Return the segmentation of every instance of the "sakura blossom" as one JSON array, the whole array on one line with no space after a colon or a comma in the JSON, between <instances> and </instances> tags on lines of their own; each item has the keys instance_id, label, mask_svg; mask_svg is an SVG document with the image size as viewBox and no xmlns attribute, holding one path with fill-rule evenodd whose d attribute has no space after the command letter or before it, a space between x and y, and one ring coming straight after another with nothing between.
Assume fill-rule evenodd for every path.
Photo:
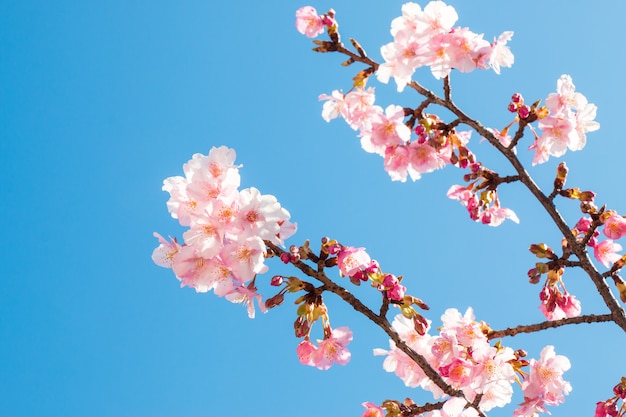
<instances>
[{"instance_id":1,"label":"sakura blossom","mask_svg":"<svg viewBox=\"0 0 626 417\"><path fill-rule=\"evenodd\" d=\"M346 346L352 339L352 332L346 327L340 327L332 330L331 336L319 342L317 349L312 352L311 355L312 364L319 369L324 370L329 369L332 364L336 363L343 366L349 362L351 355Z\"/></svg>"},{"instance_id":2,"label":"sakura blossom","mask_svg":"<svg viewBox=\"0 0 626 417\"><path fill-rule=\"evenodd\" d=\"M396 82L398 91L401 92L410 81L416 69L425 66L430 67L433 76L438 79L448 76L453 68L463 72L469 72L475 69L493 68L498 75L501 67L510 67L515 60L507 45L514 33L509 31L503 33L491 44L483 39L483 35L475 34L467 28L453 27L459 18L454 8L441 1L430 1L423 10L416 3L407 3L402 8L402 15L392 21L391 30L394 41L381 47L381 54L385 62L380 65L376 74L379 82L388 83L392 77Z\"/></svg>"},{"instance_id":3,"label":"sakura blossom","mask_svg":"<svg viewBox=\"0 0 626 417\"><path fill-rule=\"evenodd\" d=\"M296 29L301 33L310 38L314 38L324 32L324 22L323 17L318 15L316 9L310 6L304 6L296 11Z\"/></svg>"},{"instance_id":4,"label":"sakura blossom","mask_svg":"<svg viewBox=\"0 0 626 417\"><path fill-rule=\"evenodd\" d=\"M559 157L565 154L567 150L576 151L583 149L586 144L586 133L600 129L599 123L594 120L596 116L596 105L588 103L586 97L580 93L575 91L575 87L570 76L564 73L557 82L557 92L549 95L545 100L547 109L549 112L548 116L540 119L538 125L542 131L541 135L536 135L536 141L528 148L536 151L533 160L533 165L546 162L550 156Z\"/></svg>"},{"instance_id":5,"label":"sakura blossom","mask_svg":"<svg viewBox=\"0 0 626 417\"><path fill-rule=\"evenodd\" d=\"M608 239L601 242L594 247L594 257L603 265L608 268L615 262L621 258L621 254L616 253L622 250L622 246L618 243L615 243L612 239Z\"/></svg>"},{"instance_id":6,"label":"sakura blossom","mask_svg":"<svg viewBox=\"0 0 626 417\"><path fill-rule=\"evenodd\" d=\"M514 415L525 416L529 416L535 413L545 411L545 405L558 405L564 401L564 396L571 392L571 385L561 377L571 366L569 360L564 356L556 354L553 346L548 345L542 349L539 360L530 359L530 371L528 376L522 384L522 389L524 393L524 401Z\"/></svg>"},{"instance_id":7,"label":"sakura blossom","mask_svg":"<svg viewBox=\"0 0 626 417\"><path fill-rule=\"evenodd\" d=\"M265 240L279 245L296 231L296 225L290 222L290 213L282 207L274 196L261 194L255 187L238 191L240 183L239 166L234 163L236 155L234 150L223 146L211 149L208 155L196 154L182 167L186 177L179 176L167 178L164 182L163 190L169 192L168 209L174 218L178 219L181 225L190 227L183 234L184 243L180 244L174 239L169 242L155 233L160 245L153 252L153 261L161 266L171 268L182 286L192 287L198 292L214 291L216 295L225 297L232 302L245 304L250 318L255 316L254 299L265 312L265 305L253 285L254 278L268 269L265 263L266 248Z\"/></svg>"},{"instance_id":8,"label":"sakura blossom","mask_svg":"<svg viewBox=\"0 0 626 417\"><path fill-rule=\"evenodd\" d=\"M342 247L337 256L337 260L341 275L351 277L353 277L357 272L362 271L371 265L371 257L366 253L364 248Z\"/></svg>"}]
</instances>

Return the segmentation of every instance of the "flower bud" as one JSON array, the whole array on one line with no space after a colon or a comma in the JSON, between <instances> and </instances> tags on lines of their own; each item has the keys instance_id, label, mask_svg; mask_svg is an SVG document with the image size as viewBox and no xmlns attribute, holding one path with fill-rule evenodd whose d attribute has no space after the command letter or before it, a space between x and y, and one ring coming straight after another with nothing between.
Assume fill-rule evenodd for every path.
<instances>
[{"instance_id":1,"label":"flower bud","mask_svg":"<svg viewBox=\"0 0 626 417\"><path fill-rule=\"evenodd\" d=\"M541 244L531 244L529 248L529 251L535 255L536 257L541 259L546 258L554 259L557 257L556 256L551 248L544 243L539 243Z\"/></svg>"},{"instance_id":2,"label":"flower bud","mask_svg":"<svg viewBox=\"0 0 626 417\"><path fill-rule=\"evenodd\" d=\"M508 111L512 113L518 112L517 111L517 105L515 103L511 102L507 107Z\"/></svg>"},{"instance_id":3,"label":"flower bud","mask_svg":"<svg viewBox=\"0 0 626 417\"><path fill-rule=\"evenodd\" d=\"M284 301L284 295L280 293L270 298L265 301L265 304L266 308L270 309L283 303Z\"/></svg>"},{"instance_id":4,"label":"flower bud","mask_svg":"<svg viewBox=\"0 0 626 417\"><path fill-rule=\"evenodd\" d=\"M542 275L538 272L537 268L533 268L529 270L527 274L529 278L529 282L532 284L536 284L539 283L541 276Z\"/></svg>"},{"instance_id":5,"label":"flower bud","mask_svg":"<svg viewBox=\"0 0 626 417\"><path fill-rule=\"evenodd\" d=\"M310 327L308 322L303 316L299 316L294 323L294 328L295 334L297 338L301 338L307 336L310 330Z\"/></svg>"},{"instance_id":6,"label":"flower bud","mask_svg":"<svg viewBox=\"0 0 626 417\"><path fill-rule=\"evenodd\" d=\"M521 105L518 110L518 114L521 119L525 119L529 117L530 113L530 107L526 105Z\"/></svg>"},{"instance_id":7,"label":"flower bud","mask_svg":"<svg viewBox=\"0 0 626 417\"><path fill-rule=\"evenodd\" d=\"M555 182L554 180L554 185L555 189L560 190L562 189L565 184L567 175L568 173L568 169L565 163L566 162L561 162L558 166L557 168Z\"/></svg>"},{"instance_id":8,"label":"flower bud","mask_svg":"<svg viewBox=\"0 0 626 417\"><path fill-rule=\"evenodd\" d=\"M283 284L284 278L283 277L279 275L276 275L271 278L270 285L275 286L279 286Z\"/></svg>"}]
</instances>

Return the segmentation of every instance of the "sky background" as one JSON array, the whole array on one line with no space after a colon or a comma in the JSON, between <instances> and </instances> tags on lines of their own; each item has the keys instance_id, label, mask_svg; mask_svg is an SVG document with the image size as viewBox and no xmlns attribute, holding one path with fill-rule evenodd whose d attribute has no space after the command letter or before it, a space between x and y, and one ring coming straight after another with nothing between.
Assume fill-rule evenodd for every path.
<instances>
[{"instance_id":1,"label":"sky background","mask_svg":"<svg viewBox=\"0 0 626 417\"><path fill-rule=\"evenodd\" d=\"M538 309L540 286L530 286L525 273L536 261L526 248L540 241L559 247L559 234L529 193L516 184L500 188L502 203L515 210L522 222L494 228L472 223L459 203L446 199L447 188L462 181L462 171L452 168L426 175L419 182L392 183L382 168L382 158L363 152L354 132L340 119L328 124L322 118L318 94L349 88L358 67L341 68L342 57L311 53L312 43L294 29L294 12L305 3L282 0L258 2L158 1L0 1L0 228L4 237L0 240L0 416L146 416L361 416L361 402L411 397L417 402L432 401L430 394L405 388L398 378L381 370L383 358L371 356L373 347L388 348L386 335L333 297L326 297L334 327L349 325L354 332L351 363L325 372L298 364L292 324L296 313L291 301L251 321L242 306L180 286L171 271L154 265L150 255L157 244L152 232L181 237L183 230L166 210L167 193L160 190L165 177L183 175L182 166L194 153L207 153L213 145L236 148L243 188L253 186L276 196L300 227L290 244L317 243L322 236L330 236L347 245L362 246L389 272L405 276L404 284L432 307L427 316L437 327L444 309L473 307L478 318L497 329L544 320ZM511 120L506 108L512 93L520 91L529 103L554 91L560 74L570 73L578 90L597 106L601 130L590 134L584 151L566 154L570 185L596 191L598 203L626 214L624 187L624 63L622 27L626 6L622 1L586 2L544 2L529 0L522 4L498 1L452 2L460 17L457 23L491 39L507 29L516 32L510 45L517 62L499 76L491 72L452 75L453 96L464 110L490 127L502 128ZM502 340L506 346L526 349L533 358L549 343L573 361L567 377L574 389L563 406L551 409L553 416L592 415L596 402L608 398L615 383L626 373L625 336L614 324L570 327ZM375 60L380 60L380 46L391 41L390 20L400 15L401 1L322 0L312 4L320 13L334 7L344 40L354 36ZM582 301L584 313L606 313L592 284L577 271L566 271L566 287ZM416 106L421 100L411 89L397 96L394 85L384 86L373 80L379 104ZM513 172L475 134L470 145L484 164L505 176ZM558 159L529 170L543 189L550 189ZM576 202L558 200L559 209L572 224L579 218ZM439 92L441 87L424 68L414 78ZM527 138L518 148L523 162L531 161ZM374 290L365 286L354 291L369 300ZM510 416L512 408L491 411L490 416ZM269 274L285 270L271 260Z\"/></svg>"}]
</instances>

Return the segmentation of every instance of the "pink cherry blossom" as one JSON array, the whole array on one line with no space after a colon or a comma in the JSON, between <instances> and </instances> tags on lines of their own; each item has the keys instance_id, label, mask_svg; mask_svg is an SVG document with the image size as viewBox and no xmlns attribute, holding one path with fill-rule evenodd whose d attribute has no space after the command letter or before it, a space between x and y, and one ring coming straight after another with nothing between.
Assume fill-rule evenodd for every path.
<instances>
[{"instance_id":1,"label":"pink cherry blossom","mask_svg":"<svg viewBox=\"0 0 626 417\"><path fill-rule=\"evenodd\" d=\"M158 247L154 249L152 256L153 261L158 265L162 267L168 268L172 268L173 261L174 257L178 252L181 246L177 242L175 239L170 238L170 243L159 234L155 232L153 235L158 239L160 243Z\"/></svg>"},{"instance_id":2,"label":"pink cherry blossom","mask_svg":"<svg viewBox=\"0 0 626 417\"><path fill-rule=\"evenodd\" d=\"M299 32L310 38L314 38L324 32L324 22L323 17L318 15L316 9L310 6L304 6L296 11L296 27Z\"/></svg>"},{"instance_id":3,"label":"pink cherry blossom","mask_svg":"<svg viewBox=\"0 0 626 417\"><path fill-rule=\"evenodd\" d=\"M296 352L299 360L302 364L310 366L315 366L312 358L313 353L318 349L313 343L308 340L304 340L296 347Z\"/></svg>"},{"instance_id":4,"label":"pink cherry blossom","mask_svg":"<svg viewBox=\"0 0 626 417\"><path fill-rule=\"evenodd\" d=\"M361 143L363 148L366 152L375 153L384 156L386 147L402 144L410 140L411 130L404 124L405 115L404 110L401 106L391 105L385 109L385 113L377 114L371 122L370 129L361 133Z\"/></svg>"},{"instance_id":5,"label":"pink cherry blossom","mask_svg":"<svg viewBox=\"0 0 626 417\"><path fill-rule=\"evenodd\" d=\"M604 222L604 227L603 232L608 238L613 240L618 239L626 235L626 219L622 216L615 213L608 218Z\"/></svg>"},{"instance_id":6,"label":"pink cherry blossom","mask_svg":"<svg viewBox=\"0 0 626 417\"><path fill-rule=\"evenodd\" d=\"M522 388L524 395L525 403L540 405L557 405L564 402L564 395L568 395L571 390L570 384L562 378L563 373L569 369L571 365L567 357L555 354L553 346L548 345L541 350L540 360L530 359L530 372L522 383Z\"/></svg>"},{"instance_id":7,"label":"pink cherry blossom","mask_svg":"<svg viewBox=\"0 0 626 417\"><path fill-rule=\"evenodd\" d=\"M621 254L616 253L622 250L622 246L618 243L613 242L613 240L608 239L601 242L594 247L594 257L607 268L621 258Z\"/></svg>"},{"instance_id":8,"label":"pink cherry blossom","mask_svg":"<svg viewBox=\"0 0 626 417\"><path fill-rule=\"evenodd\" d=\"M245 283L252 279L256 275L266 271L268 267L264 264L265 254L265 243L257 236L246 237L242 236L242 239L230 241L224 245L220 255L224 262L231 270L235 278L241 283Z\"/></svg>"},{"instance_id":9,"label":"pink cherry blossom","mask_svg":"<svg viewBox=\"0 0 626 417\"><path fill-rule=\"evenodd\" d=\"M346 346L352 339L352 332L346 327L340 327L333 330L331 336L320 342L318 347L311 355L312 362L318 369L325 370L330 368L333 363L344 365L349 362L351 355Z\"/></svg>"},{"instance_id":10,"label":"pink cherry blossom","mask_svg":"<svg viewBox=\"0 0 626 417\"><path fill-rule=\"evenodd\" d=\"M491 51L488 62L490 67L493 69L496 74L500 74L500 67L512 67L514 61L514 57L507 45L506 47L507 42L512 39L513 33L512 31L504 31L491 46Z\"/></svg>"},{"instance_id":11,"label":"pink cherry blossom","mask_svg":"<svg viewBox=\"0 0 626 417\"><path fill-rule=\"evenodd\" d=\"M177 255L173 260L172 268L176 276L181 282L181 287L188 286L193 288L198 292L206 292L215 289L218 294L218 286L221 292L217 295L223 295L230 290L233 286L230 269L225 266L218 258L208 259L199 256L193 246L182 246Z\"/></svg>"},{"instance_id":12,"label":"pink cherry blossom","mask_svg":"<svg viewBox=\"0 0 626 417\"><path fill-rule=\"evenodd\" d=\"M247 309L249 318L255 318L255 313L254 300L256 299L259 306L260 311L266 314L267 310L264 302L262 300L262 296L253 288L243 286L239 286L232 289L232 291L225 295L225 298L234 303L242 303Z\"/></svg>"},{"instance_id":13,"label":"pink cherry blossom","mask_svg":"<svg viewBox=\"0 0 626 417\"><path fill-rule=\"evenodd\" d=\"M186 244L195 248L196 251L199 256L209 259L219 254L221 248L222 250L224 229L217 221L209 217L201 217L183 234L183 238Z\"/></svg>"},{"instance_id":14,"label":"pink cherry blossom","mask_svg":"<svg viewBox=\"0 0 626 417\"><path fill-rule=\"evenodd\" d=\"M337 256L337 260L341 275L344 276L353 277L357 272L367 268L371 263L371 257L366 253L364 248L356 248L349 246L351 247L342 247Z\"/></svg>"},{"instance_id":15,"label":"pink cherry blossom","mask_svg":"<svg viewBox=\"0 0 626 417\"><path fill-rule=\"evenodd\" d=\"M397 146L390 146L385 148L384 161L384 166L385 170L390 176L393 181L398 181L405 182L407 178L408 174L414 182L422 176L418 172L413 169L410 163L411 153L409 146L403 145L399 145Z\"/></svg>"}]
</instances>

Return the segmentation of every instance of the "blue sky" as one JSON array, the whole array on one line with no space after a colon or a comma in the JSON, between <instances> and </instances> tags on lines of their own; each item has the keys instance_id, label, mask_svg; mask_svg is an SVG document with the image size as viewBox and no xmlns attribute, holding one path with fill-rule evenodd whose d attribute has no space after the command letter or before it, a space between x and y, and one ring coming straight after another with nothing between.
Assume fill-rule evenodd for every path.
<instances>
[{"instance_id":1,"label":"blue sky","mask_svg":"<svg viewBox=\"0 0 626 417\"><path fill-rule=\"evenodd\" d=\"M407 288L432 306L428 316L437 325L445 308L473 306L478 318L498 328L543 320L537 308L539 287L527 284L526 271L536 262L526 249L530 243L545 242L558 247L558 232L526 191L516 184L501 190L502 202L516 211L522 224L507 223L496 229L472 223L459 204L444 197L450 185L460 183L462 173L452 168L426 175L418 183L392 183L382 168L382 159L362 151L354 132L341 121L326 124L320 116L319 94L348 88L357 68L342 68L340 56L313 54L309 40L294 31L294 12L301 4L290 1L243 2L36 1L0 2L0 169L2 281L0 288L0 416L265 416L362 415L361 402L408 397L428 402L431 396L405 388L400 380L381 369L382 359L371 355L372 348L389 346L385 335L333 298L327 297L333 326L349 325L354 331L351 364L324 372L298 364L292 327L296 309L290 303L250 321L242 307L180 286L170 271L152 264L153 231L181 237L183 229L167 214L162 179L182 173L182 166L192 155L223 144L236 149L244 187L252 186L277 197L300 227L290 244L332 236L347 245L362 246L388 271L404 276ZM517 61L499 77L491 72L452 75L453 94L460 106L487 125L502 128L510 119L506 107L511 94L520 91L529 102L547 97L561 74L570 73L578 89L597 105L601 130L590 134L584 151L566 154L570 185L596 191L599 202L626 214L623 165L624 63L621 27L626 7L621 1L549 3L530 0L521 7L500 1L452 2L461 17L457 23L491 39L507 29L516 32L510 45ZM551 409L553 416L591 415L596 401L604 400L625 370L624 335L612 324L572 327L504 340L505 345L525 348L535 358L546 343L571 359L573 367L566 375L575 389L562 407ZM355 37L374 59L380 60L379 47L390 41L389 27L403 1L323 1L311 4L321 12L335 8L343 38ZM567 271L566 285L583 302L583 313L606 313L593 287L582 274ZM409 90L399 97L394 87L376 84L379 104L417 105L419 98ZM475 135L472 149L486 165L507 176L512 171ZM543 188L549 189L558 160L529 169ZM578 219L576 203L559 200L559 209L572 223ZM439 88L427 69L414 76L429 87ZM518 152L530 162L524 141ZM281 269L276 263L270 263L270 273ZM510 415L511 408L490 415ZM366 287L356 292L370 297Z\"/></svg>"}]
</instances>

